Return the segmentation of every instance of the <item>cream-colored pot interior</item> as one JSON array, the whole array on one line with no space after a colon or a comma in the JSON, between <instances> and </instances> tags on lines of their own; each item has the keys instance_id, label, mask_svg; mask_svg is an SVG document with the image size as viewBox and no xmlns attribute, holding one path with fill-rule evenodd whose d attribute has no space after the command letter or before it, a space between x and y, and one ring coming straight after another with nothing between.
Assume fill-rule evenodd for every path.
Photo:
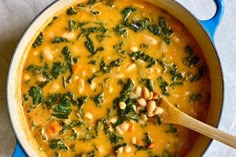
<instances>
[{"instance_id":1,"label":"cream-colored pot interior","mask_svg":"<svg viewBox=\"0 0 236 157\"><path fill-rule=\"evenodd\" d=\"M55 2L38 16L28 28L21 39L15 51L11 64L9 71L8 81L7 88L7 92L8 106L12 124L16 135L18 140L24 149L26 153L30 156L42 156L33 146L37 143L30 137L30 133L27 132L26 121L24 118L21 105L21 78L23 66L27 55L26 51L32 40L38 33L53 15L65 7L75 2L75 0L61 0ZM183 23L187 26L197 40L201 47L205 56L206 60L209 65L211 81L212 81L211 89L212 95L210 108L208 116L207 123L213 126L216 126L219 120L222 105L223 97L223 85L222 74L220 64L213 44L207 34L195 18L187 11L180 5L176 2L172 0L145 0L159 6L173 15ZM192 157L196 156L200 156L205 151L211 140L203 136L200 136L193 147L192 151L187 155ZM82 0L78 0L77 3L84 1Z\"/></svg>"}]
</instances>

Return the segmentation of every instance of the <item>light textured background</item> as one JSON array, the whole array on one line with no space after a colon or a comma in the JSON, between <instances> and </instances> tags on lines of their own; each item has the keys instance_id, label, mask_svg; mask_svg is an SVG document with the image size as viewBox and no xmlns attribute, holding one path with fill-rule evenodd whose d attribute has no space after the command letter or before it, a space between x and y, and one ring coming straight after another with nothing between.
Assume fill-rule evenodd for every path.
<instances>
[{"instance_id":1,"label":"light textured background","mask_svg":"<svg viewBox=\"0 0 236 157\"><path fill-rule=\"evenodd\" d=\"M27 26L34 17L53 0L0 0L0 157L7 157L11 156L15 145L15 138L10 123L7 110L6 97L5 91L8 68L14 49L21 35ZM232 134L236 135L236 63L236 0L224 0L225 4L225 12L221 23L215 35L215 41L216 47L219 53L220 60L222 64L225 84L224 106L219 126L219 129ZM197 17L201 19L207 19L214 15L216 8L213 0L177 0L192 12ZM205 154L204 157L236 157L236 150L215 141L214 140Z\"/></svg>"}]
</instances>

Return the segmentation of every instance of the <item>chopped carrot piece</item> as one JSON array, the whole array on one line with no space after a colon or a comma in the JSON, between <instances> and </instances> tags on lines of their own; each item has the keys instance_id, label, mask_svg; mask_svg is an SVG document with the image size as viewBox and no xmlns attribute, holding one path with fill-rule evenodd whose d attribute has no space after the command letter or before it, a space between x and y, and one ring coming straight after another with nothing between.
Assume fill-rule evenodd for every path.
<instances>
[{"instance_id":1,"label":"chopped carrot piece","mask_svg":"<svg viewBox=\"0 0 236 157\"><path fill-rule=\"evenodd\" d=\"M176 22L171 25L171 26L174 30L181 31L182 29L182 27L180 23Z\"/></svg>"},{"instance_id":2,"label":"chopped carrot piece","mask_svg":"<svg viewBox=\"0 0 236 157\"><path fill-rule=\"evenodd\" d=\"M151 149L157 146L157 144L156 143L152 143L146 148Z\"/></svg>"},{"instance_id":3,"label":"chopped carrot piece","mask_svg":"<svg viewBox=\"0 0 236 157\"><path fill-rule=\"evenodd\" d=\"M47 128L46 132L48 136L53 136L57 134L58 134L61 129L61 125L60 125L56 122L52 122L48 128Z\"/></svg>"},{"instance_id":4,"label":"chopped carrot piece","mask_svg":"<svg viewBox=\"0 0 236 157\"><path fill-rule=\"evenodd\" d=\"M129 132L133 132L135 129L134 124L133 123L129 123L129 127L128 130Z\"/></svg>"},{"instance_id":5,"label":"chopped carrot piece","mask_svg":"<svg viewBox=\"0 0 236 157\"><path fill-rule=\"evenodd\" d=\"M73 73L77 73L76 72L78 69L78 64L74 64L76 65L73 65Z\"/></svg>"},{"instance_id":6,"label":"chopped carrot piece","mask_svg":"<svg viewBox=\"0 0 236 157\"><path fill-rule=\"evenodd\" d=\"M142 145L143 144L142 140L138 139L136 141L137 146L138 145Z\"/></svg>"}]
</instances>

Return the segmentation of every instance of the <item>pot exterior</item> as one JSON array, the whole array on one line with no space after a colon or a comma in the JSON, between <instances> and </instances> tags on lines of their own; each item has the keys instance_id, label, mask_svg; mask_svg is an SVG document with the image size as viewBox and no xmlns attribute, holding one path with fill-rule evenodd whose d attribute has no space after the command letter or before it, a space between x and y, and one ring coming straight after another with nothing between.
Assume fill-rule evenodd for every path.
<instances>
[{"instance_id":1,"label":"pot exterior","mask_svg":"<svg viewBox=\"0 0 236 157\"><path fill-rule=\"evenodd\" d=\"M29 47L26 45L31 45L32 40L35 36L44 26L50 19L55 14L62 9L71 4L74 3L74 0L60 0L53 3L47 8L32 22L23 35L15 51L12 59L8 77L7 90L7 96L9 112L11 119L12 125L14 129L16 136L18 140L23 147L26 153L30 156L45 156L34 149L33 145L36 145L36 142L32 140L29 140L31 135L27 132L26 120L24 118L21 105L21 95L22 95L20 91L21 87L21 79L23 66L27 56L26 51ZM145 0L166 10L173 15L183 23L189 30L195 38L199 44L202 50L209 67L211 82L211 92L212 94L208 117L206 123L216 127L218 123L220 116L222 106L223 98L223 79L220 64L215 47L211 39L196 18L179 4L172 0ZM196 157L202 155L206 149L210 142L210 139L203 136L199 136L192 149L187 156ZM82 2L82 0L76 2Z\"/></svg>"}]
</instances>

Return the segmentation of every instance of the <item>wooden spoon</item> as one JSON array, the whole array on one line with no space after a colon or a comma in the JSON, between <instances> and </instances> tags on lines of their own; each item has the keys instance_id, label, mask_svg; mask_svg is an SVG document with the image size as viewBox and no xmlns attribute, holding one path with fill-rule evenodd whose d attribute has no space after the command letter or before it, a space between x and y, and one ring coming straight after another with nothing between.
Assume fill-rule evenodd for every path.
<instances>
[{"instance_id":1,"label":"wooden spoon","mask_svg":"<svg viewBox=\"0 0 236 157\"><path fill-rule=\"evenodd\" d=\"M200 121L193 118L182 112L171 104L168 100L164 95L160 95L161 101L159 105L164 111L160 116L164 122L169 123L181 125L185 127L195 131L201 134L216 140L225 144L236 149L236 136L231 135L217 129Z\"/></svg>"}]
</instances>

